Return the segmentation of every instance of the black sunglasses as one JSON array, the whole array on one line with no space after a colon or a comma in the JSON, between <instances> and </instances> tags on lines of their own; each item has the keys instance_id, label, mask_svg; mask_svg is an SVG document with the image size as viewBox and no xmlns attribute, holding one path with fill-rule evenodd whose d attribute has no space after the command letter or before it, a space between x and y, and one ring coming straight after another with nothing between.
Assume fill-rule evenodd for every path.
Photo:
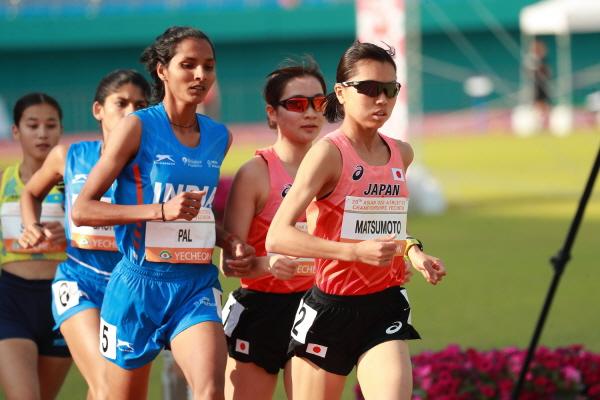
<instances>
[{"instance_id":1,"label":"black sunglasses","mask_svg":"<svg viewBox=\"0 0 600 400\"><path fill-rule=\"evenodd\" d=\"M310 104L316 112L323 112L326 99L325 95L316 95L311 97L301 96L295 96L280 101L277 103L289 111L301 113L307 111Z\"/></svg>"},{"instance_id":2,"label":"black sunglasses","mask_svg":"<svg viewBox=\"0 0 600 400\"><path fill-rule=\"evenodd\" d=\"M362 81L351 81L341 82L341 85L345 87L352 87L356 88L357 92L365 95L371 97L377 97L383 92L385 93L386 97L391 99L397 95L401 87L400 83L395 81L389 82L382 82L371 80L366 80Z\"/></svg>"}]
</instances>

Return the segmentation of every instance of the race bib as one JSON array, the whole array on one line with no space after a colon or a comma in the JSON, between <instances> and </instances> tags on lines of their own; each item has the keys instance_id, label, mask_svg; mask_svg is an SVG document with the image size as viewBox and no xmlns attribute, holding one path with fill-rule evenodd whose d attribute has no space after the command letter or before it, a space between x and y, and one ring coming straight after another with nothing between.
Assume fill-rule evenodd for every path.
<instances>
[{"instance_id":1,"label":"race bib","mask_svg":"<svg viewBox=\"0 0 600 400\"><path fill-rule=\"evenodd\" d=\"M311 276L315 274L315 264L313 258L297 258L293 260L298 264L296 271L296 276ZM308 231L306 222L297 222L295 225L296 228L301 231L306 232ZM268 256L272 256L277 255L276 253L268 253Z\"/></svg>"},{"instance_id":2,"label":"race bib","mask_svg":"<svg viewBox=\"0 0 600 400\"><path fill-rule=\"evenodd\" d=\"M9 252L30 254L35 253L47 253L62 252L67 248L65 243L57 244L46 240L32 248L23 248L17 243L20 237L23 229L20 211L20 204L17 202L7 202L2 204L0 212L2 224L2 232L5 249ZM40 222L58 222L62 224L64 217L64 211L60 203L47 203L43 202L42 207Z\"/></svg>"},{"instance_id":3,"label":"race bib","mask_svg":"<svg viewBox=\"0 0 600 400\"><path fill-rule=\"evenodd\" d=\"M116 326L108 323L101 318L100 319L99 344L99 348L102 355L107 358L114 360L116 359L117 339L117 330Z\"/></svg>"},{"instance_id":4,"label":"race bib","mask_svg":"<svg viewBox=\"0 0 600 400\"><path fill-rule=\"evenodd\" d=\"M313 258L299 258L295 260L298 264L297 270L296 271L296 275L303 276L310 276L315 274L315 263ZM297 222L295 225L296 228L304 232L308 232L307 223L305 222Z\"/></svg>"},{"instance_id":5,"label":"race bib","mask_svg":"<svg viewBox=\"0 0 600 400\"><path fill-rule=\"evenodd\" d=\"M395 241L400 245L397 254L403 256L406 245L406 229L408 202L408 198L402 197L361 197L347 196L345 201L340 240L346 242L355 242L374 239L391 234L395 234Z\"/></svg>"},{"instance_id":6,"label":"race bib","mask_svg":"<svg viewBox=\"0 0 600 400\"><path fill-rule=\"evenodd\" d=\"M212 255L216 240L215 224L213 212L210 208L201 208L198 215L191 221L181 220L162 222L147 222L145 243L146 249L146 260L154 262L201 264L210 264L212 260Z\"/></svg>"},{"instance_id":7,"label":"race bib","mask_svg":"<svg viewBox=\"0 0 600 400\"><path fill-rule=\"evenodd\" d=\"M115 238L114 227L112 226L95 227L85 226L76 226L69 217L70 224L71 244L73 247L90 250L117 251L117 247ZM111 204L111 197L102 197L101 201ZM76 201L77 195L74 195L72 199L72 205Z\"/></svg>"},{"instance_id":8,"label":"race bib","mask_svg":"<svg viewBox=\"0 0 600 400\"><path fill-rule=\"evenodd\" d=\"M301 343L306 343L306 337L309 330L312 326L317 316L317 311L305 303L303 299L302 299L297 310L292 328L291 333L292 338Z\"/></svg>"},{"instance_id":9,"label":"race bib","mask_svg":"<svg viewBox=\"0 0 600 400\"><path fill-rule=\"evenodd\" d=\"M52 284L52 288L53 296L54 301L57 312L60 315L71 308L79 305L80 293L77 282L73 281L63 281L58 281Z\"/></svg>"},{"instance_id":10,"label":"race bib","mask_svg":"<svg viewBox=\"0 0 600 400\"><path fill-rule=\"evenodd\" d=\"M223 308L222 315L222 320L224 331L226 336L230 337L237 326L239 322L241 315L245 309L234 297L233 293L230 293L227 301Z\"/></svg>"}]
</instances>

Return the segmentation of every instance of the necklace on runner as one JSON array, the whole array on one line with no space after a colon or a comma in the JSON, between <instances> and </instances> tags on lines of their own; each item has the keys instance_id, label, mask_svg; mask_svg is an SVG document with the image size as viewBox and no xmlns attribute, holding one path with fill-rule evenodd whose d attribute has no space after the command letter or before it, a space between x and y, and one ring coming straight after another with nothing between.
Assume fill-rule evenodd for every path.
<instances>
[{"instance_id":1,"label":"necklace on runner","mask_svg":"<svg viewBox=\"0 0 600 400\"><path fill-rule=\"evenodd\" d=\"M174 122L169 119L170 124L177 127L186 129L191 128L196 126L196 122L198 121L195 121L191 124L188 125L178 124Z\"/></svg>"}]
</instances>

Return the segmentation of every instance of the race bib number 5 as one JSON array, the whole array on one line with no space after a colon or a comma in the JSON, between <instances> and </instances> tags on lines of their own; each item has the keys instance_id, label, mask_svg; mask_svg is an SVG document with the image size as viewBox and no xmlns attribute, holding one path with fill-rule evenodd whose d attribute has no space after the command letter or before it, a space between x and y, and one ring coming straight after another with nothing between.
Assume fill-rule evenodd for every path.
<instances>
[{"instance_id":1,"label":"race bib number 5","mask_svg":"<svg viewBox=\"0 0 600 400\"><path fill-rule=\"evenodd\" d=\"M216 239L214 216L210 208L201 208L199 213L193 221L180 220L164 222L146 222L146 260L154 262L159 262L197 264L208 264L212 262L212 254Z\"/></svg>"},{"instance_id":2,"label":"race bib number 5","mask_svg":"<svg viewBox=\"0 0 600 400\"><path fill-rule=\"evenodd\" d=\"M116 326L108 323L101 318L100 323L99 339L100 339L99 347L101 354L107 358L112 359L116 359L117 331Z\"/></svg>"}]
</instances>

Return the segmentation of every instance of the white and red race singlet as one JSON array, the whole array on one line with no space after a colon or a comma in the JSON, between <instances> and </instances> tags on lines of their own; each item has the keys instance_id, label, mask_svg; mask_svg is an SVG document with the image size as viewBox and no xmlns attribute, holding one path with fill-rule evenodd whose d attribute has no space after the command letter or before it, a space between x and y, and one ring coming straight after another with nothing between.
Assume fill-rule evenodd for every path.
<instances>
[{"instance_id":1,"label":"white and red race singlet","mask_svg":"<svg viewBox=\"0 0 600 400\"><path fill-rule=\"evenodd\" d=\"M270 186L270 193L262 210L253 218L247 238L248 244L254 247L256 251L256 256L266 256L265 241L268 229L275 214L293 182L292 178L287 172L273 148L266 148L255 153L264 159L268 166ZM308 290L314 284L314 275L315 267L313 258L300 258L295 260L298 264L297 274L291 280L280 280L269 274L261 277L252 279L242 278L241 283L243 288L257 291L275 293L290 293ZM297 228L306 231L306 223L303 218L295 224Z\"/></svg>"},{"instance_id":2,"label":"white and red race singlet","mask_svg":"<svg viewBox=\"0 0 600 400\"><path fill-rule=\"evenodd\" d=\"M403 256L406 245L406 231L408 200L408 189L405 176L405 167L397 144L393 139L380 135L387 145L391 154L389 161L384 165L379 166L369 165L359 157L349 140L339 129L327 135L323 140L328 140L338 148L342 157L342 169L338 183L332 192L324 198L312 202L307 209L308 230L311 234L325 239L344 242L356 242L379 238L393 233L399 246L397 254L389 267L378 267L358 262L349 262L327 259L316 259L316 285L325 293L339 295L361 295L381 291L389 287L401 285L405 279L405 264Z\"/></svg>"}]
</instances>

